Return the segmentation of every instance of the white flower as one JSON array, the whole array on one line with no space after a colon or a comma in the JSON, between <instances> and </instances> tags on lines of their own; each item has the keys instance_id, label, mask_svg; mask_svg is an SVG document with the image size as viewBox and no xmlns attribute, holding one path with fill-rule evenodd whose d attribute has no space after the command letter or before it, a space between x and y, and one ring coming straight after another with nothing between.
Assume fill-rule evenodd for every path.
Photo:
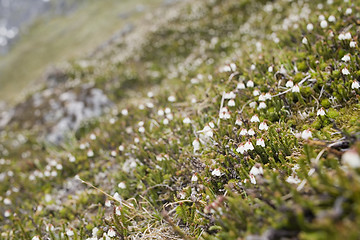
<instances>
[{"instance_id":1,"label":"white flower","mask_svg":"<svg viewBox=\"0 0 360 240\"><path fill-rule=\"evenodd\" d=\"M211 174L214 176L220 177L221 176L221 172L220 169L216 168L218 169L214 169Z\"/></svg>"},{"instance_id":2,"label":"white flower","mask_svg":"<svg viewBox=\"0 0 360 240\"><path fill-rule=\"evenodd\" d=\"M243 154L245 152L245 148L243 144L240 144L236 150L237 152Z\"/></svg>"},{"instance_id":3,"label":"white flower","mask_svg":"<svg viewBox=\"0 0 360 240\"><path fill-rule=\"evenodd\" d=\"M128 110L127 109L123 109L121 112L122 115L127 116L128 114Z\"/></svg>"},{"instance_id":4,"label":"white flower","mask_svg":"<svg viewBox=\"0 0 360 240\"><path fill-rule=\"evenodd\" d=\"M340 33L338 37L339 40L350 40L352 37L350 32L346 32L348 33Z\"/></svg>"},{"instance_id":5,"label":"white flower","mask_svg":"<svg viewBox=\"0 0 360 240\"><path fill-rule=\"evenodd\" d=\"M122 189L126 189L126 185L125 182L120 182L118 185L119 188Z\"/></svg>"},{"instance_id":6,"label":"white flower","mask_svg":"<svg viewBox=\"0 0 360 240\"><path fill-rule=\"evenodd\" d=\"M197 182L198 180L198 178L196 174L193 174L191 178L192 183L193 182Z\"/></svg>"},{"instance_id":7,"label":"white flower","mask_svg":"<svg viewBox=\"0 0 360 240\"><path fill-rule=\"evenodd\" d=\"M112 228L110 228L107 233L108 236L111 237L115 237L116 235L116 233L114 229Z\"/></svg>"},{"instance_id":8,"label":"white flower","mask_svg":"<svg viewBox=\"0 0 360 240\"><path fill-rule=\"evenodd\" d=\"M269 66L268 68L268 72L271 72L269 73L273 72L273 66Z\"/></svg>"},{"instance_id":9,"label":"white flower","mask_svg":"<svg viewBox=\"0 0 360 240\"><path fill-rule=\"evenodd\" d=\"M228 106L232 107L235 106L235 102L233 99L229 100L228 105Z\"/></svg>"},{"instance_id":10,"label":"white flower","mask_svg":"<svg viewBox=\"0 0 360 240\"><path fill-rule=\"evenodd\" d=\"M236 98L236 94L235 93L231 91L232 92L226 93L224 95L224 99L232 99Z\"/></svg>"},{"instance_id":11,"label":"white flower","mask_svg":"<svg viewBox=\"0 0 360 240\"><path fill-rule=\"evenodd\" d=\"M313 28L313 24L309 23L308 25L307 23L307 29L309 32L313 30L314 26Z\"/></svg>"},{"instance_id":12,"label":"white flower","mask_svg":"<svg viewBox=\"0 0 360 240\"><path fill-rule=\"evenodd\" d=\"M245 84L242 82L240 82L238 83L236 88L239 89L245 89Z\"/></svg>"},{"instance_id":13,"label":"white flower","mask_svg":"<svg viewBox=\"0 0 360 240\"><path fill-rule=\"evenodd\" d=\"M335 16L331 15L330 17L329 15L328 21L331 22L335 22L336 20Z\"/></svg>"},{"instance_id":14,"label":"white flower","mask_svg":"<svg viewBox=\"0 0 360 240\"><path fill-rule=\"evenodd\" d=\"M74 233L72 229L67 229L66 231L66 235L70 237L74 235Z\"/></svg>"},{"instance_id":15,"label":"white flower","mask_svg":"<svg viewBox=\"0 0 360 240\"><path fill-rule=\"evenodd\" d=\"M175 102L176 101L176 97L171 95L171 96L168 97L168 101L171 102Z\"/></svg>"},{"instance_id":16,"label":"white flower","mask_svg":"<svg viewBox=\"0 0 360 240\"><path fill-rule=\"evenodd\" d=\"M138 130L140 133L144 133L145 132L145 128L142 126L141 127L140 126Z\"/></svg>"},{"instance_id":17,"label":"white flower","mask_svg":"<svg viewBox=\"0 0 360 240\"><path fill-rule=\"evenodd\" d=\"M269 92L265 94L265 100L271 100L272 98L271 94Z\"/></svg>"},{"instance_id":18,"label":"white flower","mask_svg":"<svg viewBox=\"0 0 360 240\"><path fill-rule=\"evenodd\" d=\"M219 118L222 119L230 119L231 117L230 113L227 107L223 107L223 109L222 107L219 114Z\"/></svg>"},{"instance_id":19,"label":"white flower","mask_svg":"<svg viewBox=\"0 0 360 240\"><path fill-rule=\"evenodd\" d=\"M260 122L259 118L256 114L253 116L252 117L250 120L250 122Z\"/></svg>"},{"instance_id":20,"label":"white flower","mask_svg":"<svg viewBox=\"0 0 360 240\"><path fill-rule=\"evenodd\" d=\"M321 28L325 28L329 25L328 24L326 20L322 20L320 24Z\"/></svg>"},{"instance_id":21,"label":"white flower","mask_svg":"<svg viewBox=\"0 0 360 240\"><path fill-rule=\"evenodd\" d=\"M287 182L291 184L298 184L302 181L298 178L298 176L293 177L295 176L290 176L286 179L286 183Z\"/></svg>"},{"instance_id":22,"label":"white flower","mask_svg":"<svg viewBox=\"0 0 360 240\"><path fill-rule=\"evenodd\" d=\"M351 88L354 89L359 89L360 86L358 81L354 80L352 83Z\"/></svg>"},{"instance_id":23,"label":"white flower","mask_svg":"<svg viewBox=\"0 0 360 240\"><path fill-rule=\"evenodd\" d=\"M235 124L236 125L241 126L243 123L240 118L237 118Z\"/></svg>"},{"instance_id":24,"label":"white flower","mask_svg":"<svg viewBox=\"0 0 360 240\"><path fill-rule=\"evenodd\" d=\"M170 114L171 113L171 109L167 107L167 109L166 107L164 112L167 114Z\"/></svg>"},{"instance_id":25,"label":"white flower","mask_svg":"<svg viewBox=\"0 0 360 240\"><path fill-rule=\"evenodd\" d=\"M246 142L244 146L245 147L245 151L252 150L254 150L253 144L252 144L250 140Z\"/></svg>"},{"instance_id":26,"label":"white flower","mask_svg":"<svg viewBox=\"0 0 360 240\"><path fill-rule=\"evenodd\" d=\"M288 80L290 81L287 81L285 86L289 88L291 88L295 85L294 84L292 80Z\"/></svg>"},{"instance_id":27,"label":"white flower","mask_svg":"<svg viewBox=\"0 0 360 240\"><path fill-rule=\"evenodd\" d=\"M90 137L91 140L95 140L96 139L96 135L95 134L91 134Z\"/></svg>"},{"instance_id":28,"label":"white flower","mask_svg":"<svg viewBox=\"0 0 360 240\"><path fill-rule=\"evenodd\" d=\"M194 151L193 149L194 153L198 151L199 149L200 151L200 143L196 138L192 143L193 147Z\"/></svg>"},{"instance_id":29,"label":"white flower","mask_svg":"<svg viewBox=\"0 0 360 240\"><path fill-rule=\"evenodd\" d=\"M113 197L116 201L121 202L122 201L121 197L118 192L115 192L114 196L113 194Z\"/></svg>"},{"instance_id":30,"label":"white flower","mask_svg":"<svg viewBox=\"0 0 360 240\"><path fill-rule=\"evenodd\" d=\"M87 147L88 147L87 142L86 144L82 143L79 145L79 147L82 151L83 150Z\"/></svg>"},{"instance_id":31,"label":"white flower","mask_svg":"<svg viewBox=\"0 0 360 240\"><path fill-rule=\"evenodd\" d=\"M259 164L255 164L251 169L249 173L251 175L255 176L259 175L263 175L264 174L262 166Z\"/></svg>"},{"instance_id":32,"label":"white flower","mask_svg":"<svg viewBox=\"0 0 360 240\"><path fill-rule=\"evenodd\" d=\"M298 85L296 83L292 88L292 92L295 93L299 93L300 91L300 89Z\"/></svg>"},{"instance_id":33,"label":"white flower","mask_svg":"<svg viewBox=\"0 0 360 240\"><path fill-rule=\"evenodd\" d=\"M243 129L241 129L240 134L241 136L245 136L249 133L248 132L244 127Z\"/></svg>"},{"instance_id":34,"label":"white flower","mask_svg":"<svg viewBox=\"0 0 360 240\"><path fill-rule=\"evenodd\" d=\"M76 159L73 155L69 154L68 153L68 158L70 162L75 162L76 160Z\"/></svg>"},{"instance_id":35,"label":"white flower","mask_svg":"<svg viewBox=\"0 0 360 240\"><path fill-rule=\"evenodd\" d=\"M342 69L342 74L345 75L350 75L350 72L349 71L346 67Z\"/></svg>"},{"instance_id":36,"label":"white flower","mask_svg":"<svg viewBox=\"0 0 360 240\"><path fill-rule=\"evenodd\" d=\"M230 67L232 71L236 71L237 66L236 65L235 63L230 63Z\"/></svg>"},{"instance_id":37,"label":"white flower","mask_svg":"<svg viewBox=\"0 0 360 240\"><path fill-rule=\"evenodd\" d=\"M3 203L6 205L11 205L12 202L11 201L9 198L4 198Z\"/></svg>"},{"instance_id":38,"label":"white flower","mask_svg":"<svg viewBox=\"0 0 360 240\"><path fill-rule=\"evenodd\" d=\"M45 230L48 232L56 230L55 229L55 227L51 224L46 224L45 226Z\"/></svg>"},{"instance_id":39,"label":"white flower","mask_svg":"<svg viewBox=\"0 0 360 240\"><path fill-rule=\"evenodd\" d=\"M248 105L252 108L255 108L257 104L256 102L252 102Z\"/></svg>"},{"instance_id":40,"label":"white flower","mask_svg":"<svg viewBox=\"0 0 360 240\"><path fill-rule=\"evenodd\" d=\"M165 118L162 122L164 125L168 125L169 123L169 119Z\"/></svg>"},{"instance_id":41,"label":"white flower","mask_svg":"<svg viewBox=\"0 0 360 240\"><path fill-rule=\"evenodd\" d=\"M34 240L40 240L39 236L35 236L31 239Z\"/></svg>"},{"instance_id":42,"label":"white flower","mask_svg":"<svg viewBox=\"0 0 360 240\"><path fill-rule=\"evenodd\" d=\"M187 117L183 119L183 123L186 124L190 124L191 122L190 118Z\"/></svg>"},{"instance_id":43,"label":"white flower","mask_svg":"<svg viewBox=\"0 0 360 240\"><path fill-rule=\"evenodd\" d=\"M308 44L308 41L306 37L303 37L302 42L305 46L306 45Z\"/></svg>"},{"instance_id":44,"label":"white flower","mask_svg":"<svg viewBox=\"0 0 360 240\"><path fill-rule=\"evenodd\" d=\"M355 41L351 41L349 44L350 48L355 48L356 46L356 42Z\"/></svg>"},{"instance_id":45,"label":"white flower","mask_svg":"<svg viewBox=\"0 0 360 240\"><path fill-rule=\"evenodd\" d=\"M253 96L259 96L260 95L260 91L258 90L254 90L253 92Z\"/></svg>"},{"instance_id":46,"label":"white flower","mask_svg":"<svg viewBox=\"0 0 360 240\"><path fill-rule=\"evenodd\" d=\"M249 80L246 84L247 87L254 87L254 82L251 80Z\"/></svg>"},{"instance_id":47,"label":"white flower","mask_svg":"<svg viewBox=\"0 0 360 240\"><path fill-rule=\"evenodd\" d=\"M116 151L112 150L114 151L111 151L110 155L113 157L116 157Z\"/></svg>"},{"instance_id":48,"label":"white flower","mask_svg":"<svg viewBox=\"0 0 360 240\"><path fill-rule=\"evenodd\" d=\"M256 144L258 146L265 147L265 141L261 138L259 139L257 139Z\"/></svg>"},{"instance_id":49,"label":"white flower","mask_svg":"<svg viewBox=\"0 0 360 240\"><path fill-rule=\"evenodd\" d=\"M121 207L119 206L118 205L115 209L115 214L119 216L121 215Z\"/></svg>"},{"instance_id":50,"label":"white flower","mask_svg":"<svg viewBox=\"0 0 360 240\"><path fill-rule=\"evenodd\" d=\"M250 68L253 72L256 68L256 65L254 64L252 64Z\"/></svg>"},{"instance_id":51,"label":"white flower","mask_svg":"<svg viewBox=\"0 0 360 240\"><path fill-rule=\"evenodd\" d=\"M261 122L259 125L259 130L266 130L264 131L268 130L269 127L268 126L265 122Z\"/></svg>"},{"instance_id":52,"label":"white flower","mask_svg":"<svg viewBox=\"0 0 360 240\"><path fill-rule=\"evenodd\" d=\"M320 108L317 112L317 116L324 116L326 114L324 108Z\"/></svg>"},{"instance_id":53,"label":"white flower","mask_svg":"<svg viewBox=\"0 0 360 240\"><path fill-rule=\"evenodd\" d=\"M105 203L106 208L107 207L111 207L111 201L110 200L106 200Z\"/></svg>"},{"instance_id":54,"label":"white flower","mask_svg":"<svg viewBox=\"0 0 360 240\"><path fill-rule=\"evenodd\" d=\"M306 140L309 140L307 139L312 138L312 132L308 129L306 130L304 130L301 135L301 139L302 138Z\"/></svg>"},{"instance_id":55,"label":"white flower","mask_svg":"<svg viewBox=\"0 0 360 240\"><path fill-rule=\"evenodd\" d=\"M253 129L249 129L248 131L248 135L252 136L255 135L255 131Z\"/></svg>"},{"instance_id":56,"label":"white flower","mask_svg":"<svg viewBox=\"0 0 360 240\"><path fill-rule=\"evenodd\" d=\"M325 16L323 15L319 15L318 20L320 21L325 20Z\"/></svg>"},{"instance_id":57,"label":"white flower","mask_svg":"<svg viewBox=\"0 0 360 240\"><path fill-rule=\"evenodd\" d=\"M258 100L261 101L265 101L266 100L265 95L265 93L263 93L259 96Z\"/></svg>"},{"instance_id":58,"label":"white flower","mask_svg":"<svg viewBox=\"0 0 360 240\"><path fill-rule=\"evenodd\" d=\"M152 98L154 96L153 92L149 91L147 94L147 97Z\"/></svg>"},{"instance_id":59,"label":"white flower","mask_svg":"<svg viewBox=\"0 0 360 240\"><path fill-rule=\"evenodd\" d=\"M93 157L94 156L94 152L90 149L87 153L88 158L89 157Z\"/></svg>"},{"instance_id":60,"label":"white flower","mask_svg":"<svg viewBox=\"0 0 360 240\"><path fill-rule=\"evenodd\" d=\"M279 71L281 74L286 75L287 73L287 72L284 66L282 64L281 67Z\"/></svg>"},{"instance_id":61,"label":"white flower","mask_svg":"<svg viewBox=\"0 0 360 240\"><path fill-rule=\"evenodd\" d=\"M11 216L11 211L9 210L5 210L4 215L5 218L7 218Z\"/></svg>"},{"instance_id":62,"label":"white flower","mask_svg":"<svg viewBox=\"0 0 360 240\"><path fill-rule=\"evenodd\" d=\"M230 72L231 71L231 67L227 65L225 66L224 66L219 70L222 72Z\"/></svg>"},{"instance_id":63,"label":"white flower","mask_svg":"<svg viewBox=\"0 0 360 240\"><path fill-rule=\"evenodd\" d=\"M347 54L343 56L341 60L345 62L349 62L351 60L350 55L351 54Z\"/></svg>"},{"instance_id":64,"label":"white flower","mask_svg":"<svg viewBox=\"0 0 360 240\"><path fill-rule=\"evenodd\" d=\"M360 168L360 157L358 153L355 150L351 149L347 151L342 155L342 160L343 164L345 164L351 167L352 168Z\"/></svg>"},{"instance_id":65,"label":"white flower","mask_svg":"<svg viewBox=\"0 0 360 240\"><path fill-rule=\"evenodd\" d=\"M345 12L346 15L348 15L352 14L352 9L351 8L347 8Z\"/></svg>"},{"instance_id":66,"label":"white flower","mask_svg":"<svg viewBox=\"0 0 360 240\"><path fill-rule=\"evenodd\" d=\"M123 152L125 149L126 148L122 145L121 145L118 147L119 151Z\"/></svg>"},{"instance_id":67,"label":"white flower","mask_svg":"<svg viewBox=\"0 0 360 240\"><path fill-rule=\"evenodd\" d=\"M160 116L164 116L165 113L164 112L162 109L160 109L157 111L157 115Z\"/></svg>"},{"instance_id":68,"label":"white flower","mask_svg":"<svg viewBox=\"0 0 360 240\"><path fill-rule=\"evenodd\" d=\"M99 230L97 227L94 227L92 230L92 235L93 237L97 236L97 234Z\"/></svg>"},{"instance_id":69,"label":"white flower","mask_svg":"<svg viewBox=\"0 0 360 240\"><path fill-rule=\"evenodd\" d=\"M261 109L265 109L267 107L265 102L260 102L259 106L258 107L259 111Z\"/></svg>"},{"instance_id":70,"label":"white flower","mask_svg":"<svg viewBox=\"0 0 360 240\"><path fill-rule=\"evenodd\" d=\"M201 132L204 136L208 138L212 138L213 136L213 131L210 125L211 124L207 125L206 125Z\"/></svg>"},{"instance_id":71,"label":"white flower","mask_svg":"<svg viewBox=\"0 0 360 240\"><path fill-rule=\"evenodd\" d=\"M250 181L252 184L256 184L256 180L255 176L251 175L250 176Z\"/></svg>"}]
</instances>

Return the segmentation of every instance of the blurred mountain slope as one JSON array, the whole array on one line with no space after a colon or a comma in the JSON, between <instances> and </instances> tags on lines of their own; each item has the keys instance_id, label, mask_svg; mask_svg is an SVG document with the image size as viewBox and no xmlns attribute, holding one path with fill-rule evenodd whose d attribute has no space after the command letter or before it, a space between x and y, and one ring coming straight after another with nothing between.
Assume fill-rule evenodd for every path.
<instances>
[{"instance_id":1,"label":"blurred mountain slope","mask_svg":"<svg viewBox=\"0 0 360 240\"><path fill-rule=\"evenodd\" d=\"M11 51L5 56L0 57L0 100L13 101L18 97L18 93L29 86L34 87L34 80L39 79L44 71L49 65L70 59L77 58L95 48L113 35L113 33L125 28L129 28L129 23L134 21L145 14L151 11L163 1L157 0L150 1L140 0L134 1L126 0L121 2L114 0L105 0L103 1L89 1L79 9L66 15L58 16L49 20L45 17L37 20L15 45Z\"/></svg>"}]
</instances>

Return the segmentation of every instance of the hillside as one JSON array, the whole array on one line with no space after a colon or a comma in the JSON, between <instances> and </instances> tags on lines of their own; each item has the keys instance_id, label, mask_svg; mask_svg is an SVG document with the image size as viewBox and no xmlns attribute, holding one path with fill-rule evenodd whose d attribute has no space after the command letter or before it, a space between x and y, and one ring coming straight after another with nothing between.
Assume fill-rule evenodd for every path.
<instances>
[{"instance_id":1,"label":"hillside","mask_svg":"<svg viewBox=\"0 0 360 240\"><path fill-rule=\"evenodd\" d=\"M325 1L249 0L195 0L177 2L176 7L166 8L141 18L136 28L119 38L113 38L87 56L73 59L49 73L39 87L0 116L0 214L0 239L208 239L238 239L257 240L280 239L359 239L360 207L360 107L359 103L360 73L359 43L360 31L360 3L356 1L330 0Z\"/></svg>"},{"instance_id":2,"label":"hillside","mask_svg":"<svg viewBox=\"0 0 360 240\"><path fill-rule=\"evenodd\" d=\"M100 1L90 0L85 3L81 1L65 0L50 1L45 3L41 0L34 2L31 10L30 1L24 5L23 1L16 0L14 4L30 8L29 12L22 13L25 15L38 11L43 12L38 18L33 17L30 26L26 26L25 23L21 24L18 29L19 34L8 53L0 56L0 101L5 101L13 103L18 101L31 90L37 90L43 81L50 69L72 60L82 58L104 43L104 41L113 38L119 37L135 29L138 25L138 21L155 11L161 6L165 7L163 0L150 0L152 1L138 0L134 1L126 0L119 1L115 0L106 0ZM15 16L16 13L21 15L21 11L12 11L8 10L2 14L8 13L12 15L7 18L15 24L18 20ZM17 94L20 90L22 95ZM47 8L51 9L46 11Z\"/></svg>"}]
</instances>

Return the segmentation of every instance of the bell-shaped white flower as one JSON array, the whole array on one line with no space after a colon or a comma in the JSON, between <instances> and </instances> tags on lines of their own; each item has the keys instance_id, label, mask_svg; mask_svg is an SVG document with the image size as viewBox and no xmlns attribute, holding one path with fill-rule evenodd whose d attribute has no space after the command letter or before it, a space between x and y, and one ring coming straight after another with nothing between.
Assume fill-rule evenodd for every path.
<instances>
[{"instance_id":1,"label":"bell-shaped white flower","mask_svg":"<svg viewBox=\"0 0 360 240\"><path fill-rule=\"evenodd\" d=\"M259 125L259 130L266 130L264 131L268 130L268 124L267 126L266 122L261 122Z\"/></svg>"},{"instance_id":2,"label":"bell-shaped white flower","mask_svg":"<svg viewBox=\"0 0 360 240\"><path fill-rule=\"evenodd\" d=\"M351 149L347 151L342 155L342 160L343 164L350 166L352 168L360 168L360 157L359 155L355 150Z\"/></svg>"},{"instance_id":3,"label":"bell-shaped white flower","mask_svg":"<svg viewBox=\"0 0 360 240\"><path fill-rule=\"evenodd\" d=\"M259 117L255 114L255 116L254 114L250 120L250 122L260 122L260 121Z\"/></svg>"},{"instance_id":4,"label":"bell-shaped white flower","mask_svg":"<svg viewBox=\"0 0 360 240\"><path fill-rule=\"evenodd\" d=\"M308 129L306 130L304 130L301 135L301 139L302 138L306 140L309 140L307 139L312 138L312 132Z\"/></svg>"},{"instance_id":5,"label":"bell-shaped white flower","mask_svg":"<svg viewBox=\"0 0 360 240\"><path fill-rule=\"evenodd\" d=\"M354 89L359 89L360 86L358 81L354 80L352 83L351 88Z\"/></svg>"},{"instance_id":6,"label":"bell-shaped white flower","mask_svg":"<svg viewBox=\"0 0 360 240\"><path fill-rule=\"evenodd\" d=\"M342 74L345 75L350 75L350 72L349 71L346 67L342 69Z\"/></svg>"},{"instance_id":7,"label":"bell-shaped white flower","mask_svg":"<svg viewBox=\"0 0 360 240\"><path fill-rule=\"evenodd\" d=\"M261 139L257 139L256 144L258 146L265 147L265 143L264 139L260 138Z\"/></svg>"},{"instance_id":8,"label":"bell-shaped white flower","mask_svg":"<svg viewBox=\"0 0 360 240\"><path fill-rule=\"evenodd\" d=\"M290 80L286 82L285 86L288 88L292 88L294 85L293 81L291 80Z\"/></svg>"},{"instance_id":9,"label":"bell-shaped white flower","mask_svg":"<svg viewBox=\"0 0 360 240\"><path fill-rule=\"evenodd\" d=\"M322 116L326 115L326 113L324 109L325 108L320 108L317 112L317 116Z\"/></svg>"},{"instance_id":10,"label":"bell-shaped white flower","mask_svg":"<svg viewBox=\"0 0 360 240\"><path fill-rule=\"evenodd\" d=\"M239 153L242 154L246 151L245 150L244 144L241 144L237 146L239 147L235 150Z\"/></svg>"},{"instance_id":11,"label":"bell-shaped white flower","mask_svg":"<svg viewBox=\"0 0 360 240\"><path fill-rule=\"evenodd\" d=\"M295 93L300 93L300 89L298 85L296 83L292 88L292 92Z\"/></svg>"},{"instance_id":12,"label":"bell-shaped white flower","mask_svg":"<svg viewBox=\"0 0 360 240\"><path fill-rule=\"evenodd\" d=\"M245 151L254 150L254 147L250 140L246 142L244 146L245 147Z\"/></svg>"},{"instance_id":13,"label":"bell-shaped white flower","mask_svg":"<svg viewBox=\"0 0 360 240\"><path fill-rule=\"evenodd\" d=\"M221 176L221 172L220 169L216 168L218 169L214 169L211 174L214 176L220 177Z\"/></svg>"},{"instance_id":14,"label":"bell-shaped white flower","mask_svg":"<svg viewBox=\"0 0 360 240\"><path fill-rule=\"evenodd\" d=\"M263 175L264 173L263 169L261 165L257 163L257 164L254 165L251 169L249 173L251 175L255 176L259 175Z\"/></svg>"}]
</instances>

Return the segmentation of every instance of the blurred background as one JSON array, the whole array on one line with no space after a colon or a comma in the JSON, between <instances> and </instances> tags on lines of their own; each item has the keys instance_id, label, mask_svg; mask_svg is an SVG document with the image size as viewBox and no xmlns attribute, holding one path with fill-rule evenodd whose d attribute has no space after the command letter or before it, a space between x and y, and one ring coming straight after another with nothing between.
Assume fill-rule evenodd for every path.
<instances>
[{"instance_id":1,"label":"blurred background","mask_svg":"<svg viewBox=\"0 0 360 240\"><path fill-rule=\"evenodd\" d=\"M13 103L25 89L36 88L37 81L42 78L47 69L52 65L80 57L89 53L115 35L125 31L129 31L134 27L133 22L139 19L159 6L175 2L174 0L61 0L0 0L0 102Z\"/></svg>"}]
</instances>

